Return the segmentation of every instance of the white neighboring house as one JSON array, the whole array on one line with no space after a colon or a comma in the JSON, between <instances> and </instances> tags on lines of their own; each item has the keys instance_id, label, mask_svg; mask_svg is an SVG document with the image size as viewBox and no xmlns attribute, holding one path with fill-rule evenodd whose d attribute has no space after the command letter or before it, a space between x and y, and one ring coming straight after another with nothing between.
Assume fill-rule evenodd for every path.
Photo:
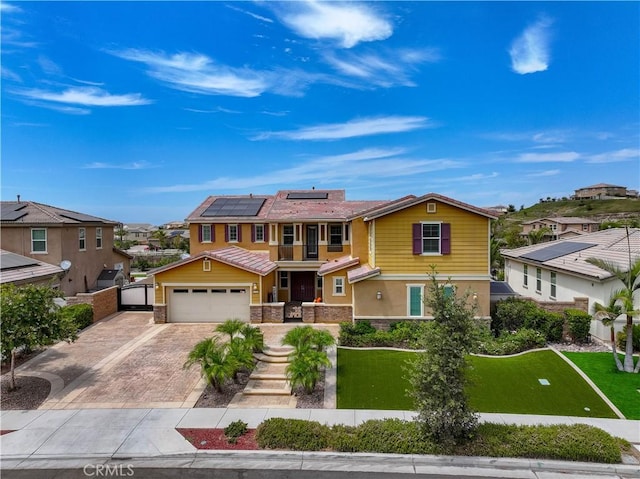
<instances>
[{"instance_id":1,"label":"white neighboring house","mask_svg":"<svg viewBox=\"0 0 640 479\"><path fill-rule=\"evenodd\" d=\"M628 269L630 254L632 263L640 257L640 229L634 228L627 230L623 228L614 228L557 241L544 243L508 250L501 251L505 261L505 279L515 292L538 302L572 302L576 298L588 298L589 313L593 315L593 306L596 302L607 305L612 291L623 287L622 283L607 272L587 262L587 258L598 258L618 264L623 271ZM593 320L591 328L591 335L605 341L610 340L610 328L603 325L601 321ZM622 316L615 321L616 333L624 328L627 320ZM640 297L636 297L636 310L640 304ZM634 317L634 324L640 323L640 319Z\"/></svg>"}]
</instances>

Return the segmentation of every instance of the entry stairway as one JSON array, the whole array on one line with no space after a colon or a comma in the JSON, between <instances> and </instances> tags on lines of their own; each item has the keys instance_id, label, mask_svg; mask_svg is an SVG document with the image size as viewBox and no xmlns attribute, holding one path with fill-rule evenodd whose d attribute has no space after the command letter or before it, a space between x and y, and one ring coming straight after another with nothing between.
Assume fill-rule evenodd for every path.
<instances>
[{"instance_id":1,"label":"entry stairway","mask_svg":"<svg viewBox=\"0 0 640 479\"><path fill-rule=\"evenodd\" d=\"M297 398L291 394L291 388L286 378L285 369L289 363L288 357L294 348L282 346L278 347L265 347L263 353L254 355L258 361L243 392L236 394L227 407L231 408L296 408Z\"/></svg>"}]
</instances>

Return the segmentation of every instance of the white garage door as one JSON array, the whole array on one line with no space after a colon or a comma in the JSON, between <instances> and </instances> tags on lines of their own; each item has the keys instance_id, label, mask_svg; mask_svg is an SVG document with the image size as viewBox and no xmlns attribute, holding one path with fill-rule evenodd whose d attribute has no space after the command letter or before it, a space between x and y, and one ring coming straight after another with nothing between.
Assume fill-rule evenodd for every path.
<instances>
[{"instance_id":1,"label":"white garage door","mask_svg":"<svg viewBox=\"0 0 640 479\"><path fill-rule=\"evenodd\" d=\"M170 288L168 292L169 300L169 314L168 321L173 322L223 322L228 319L238 319L249 322L250 318L249 295L249 288L240 287L196 288L192 287L179 288Z\"/></svg>"}]
</instances>

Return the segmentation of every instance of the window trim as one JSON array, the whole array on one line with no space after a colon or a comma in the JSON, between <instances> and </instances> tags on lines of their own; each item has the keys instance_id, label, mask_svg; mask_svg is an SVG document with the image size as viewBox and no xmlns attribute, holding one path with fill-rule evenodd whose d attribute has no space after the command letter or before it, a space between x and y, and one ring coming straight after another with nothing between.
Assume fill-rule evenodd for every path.
<instances>
[{"instance_id":1,"label":"window trim","mask_svg":"<svg viewBox=\"0 0 640 479\"><path fill-rule=\"evenodd\" d=\"M78 242L79 251L86 251L86 228L82 227L81 227L79 228L78 229L78 238L79 244Z\"/></svg>"},{"instance_id":2,"label":"window trim","mask_svg":"<svg viewBox=\"0 0 640 479\"><path fill-rule=\"evenodd\" d=\"M201 227L201 243L211 243L212 241L212 230L213 228L211 224L202 224ZM206 233L208 230L208 239L206 239Z\"/></svg>"},{"instance_id":3,"label":"window trim","mask_svg":"<svg viewBox=\"0 0 640 479\"><path fill-rule=\"evenodd\" d=\"M536 267L536 293L541 293L542 291L542 269L538 267L537 269Z\"/></svg>"},{"instance_id":4,"label":"window trim","mask_svg":"<svg viewBox=\"0 0 640 479\"><path fill-rule=\"evenodd\" d=\"M557 298L557 273L554 271L550 271L550 298L555 299Z\"/></svg>"},{"instance_id":5,"label":"window trim","mask_svg":"<svg viewBox=\"0 0 640 479\"><path fill-rule=\"evenodd\" d=\"M278 288L281 289L285 290L289 289L289 272L287 271L279 271L278 284Z\"/></svg>"},{"instance_id":6,"label":"window trim","mask_svg":"<svg viewBox=\"0 0 640 479\"><path fill-rule=\"evenodd\" d=\"M48 254L48 233L47 228L31 228L31 254ZM34 239L34 231L44 231L44 239ZM36 251L34 248L34 242L44 243L44 250L40 251Z\"/></svg>"},{"instance_id":7,"label":"window trim","mask_svg":"<svg viewBox=\"0 0 640 479\"><path fill-rule=\"evenodd\" d=\"M442 255L442 222L421 222L421 245L422 255L429 256ZM438 225L438 236L436 237L433 236L425 237L424 228L427 225ZM437 238L437 251L425 251L425 239L432 240L434 239Z\"/></svg>"},{"instance_id":8,"label":"window trim","mask_svg":"<svg viewBox=\"0 0 640 479\"><path fill-rule=\"evenodd\" d=\"M264 243L265 241L265 225L263 224L255 224L254 227L254 242L259 243ZM260 234L263 237L259 238Z\"/></svg>"},{"instance_id":9,"label":"window trim","mask_svg":"<svg viewBox=\"0 0 640 479\"><path fill-rule=\"evenodd\" d=\"M344 232L342 224L337 223L329 224L328 233L328 246L338 246L343 244ZM340 240L336 242L332 242L334 237ZM332 232L334 229L339 233L335 234Z\"/></svg>"},{"instance_id":10,"label":"window trim","mask_svg":"<svg viewBox=\"0 0 640 479\"><path fill-rule=\"evenodd\" d=\"M415 318L416 317L424 317L424 300L423 302L425 285L423 284L406 284L407 292L407 316ZM416 289L420 290L419 291L420 297L420 315L411 314L411 292Z\"/></svg>"},{"instance_id":11,"label":"window trim","mask_svg":"<svg viewBox=\"0 0 640 479\"><path fill-rule=\"evenodd\" d=\"M103 232L102 227L96 227L96 249L102 249L103 241Z\"/></svg>"},{"instance_id":12,"label":"window trim","mask_svg":"<svg viewBox=\"0 0 640 479\"><path fill-rule=\"evenodd\" d=\"M228 227L228 242L231 243L238 243L239 241L239 225L237 224L229 224Z\"/></svg>"},{"instance_id":13,"label":"window trim","mask_svg":"<svg viewBox=\"0 0 640 479\"><path fill-rule=\"evenodd\" d=\"M527 264L523 264L523 287L528 289L528 266Z\"/></svg>"},{"instance_id":14,"label":"window trim","mask_svg":"<svg viewBox=\"0 0 640 479\"><path fill-rule=\"evenodd\" d=\"M282 228L282 245L289 246L293 245L295 242L295 232L294 225L292 224L285 224ZM291 228L290 234L286 232L286 228L287 229ZM290 238L290 243L287 242L287 238Z\"/></svg>"},{"instance_id":15,"label":"window trim","mask_svg":"<svg viewBox=\"0 0 640 479\"><path fill-rule=\"evenodd\" d=\"M332 281L333 285L333 296L346 296L345 281L345 277L343 276L334 276ZM342 291L337 291L340 289Z\"/></svg>"}]
</instances>

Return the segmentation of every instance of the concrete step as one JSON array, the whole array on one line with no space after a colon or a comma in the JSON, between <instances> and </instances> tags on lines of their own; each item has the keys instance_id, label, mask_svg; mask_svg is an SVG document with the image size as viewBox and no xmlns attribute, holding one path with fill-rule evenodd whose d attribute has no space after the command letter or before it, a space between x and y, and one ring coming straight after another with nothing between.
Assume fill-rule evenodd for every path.
<instances>
[{"instance_id":1,"label":"concrete step","mask_svg":"<svg viewBox=\"0 0 640 479\"><path fill-rule=\"evenodd\" d=\"M288 363L276 363L258 362L253 370L252 375L260 375L264 374L269 375L279 375L284 376Z\"/></svg>"},{"instance_id":2,"label":"concrete step","mask_svg":"<svg viewBox=\"0 0 640 479\"><path fill-rule=\"evenodd\" d=\"M295 408L297 403L297 398L289 394L285 395L260 396L254 395L245 395L242 393L237 393L229 404L227 408L271 408L276 409L291 408Z\"/></svg>"},{"instance_id":3,"label":"concrete step","mask_svg":"<svg viewBox=\"0 0 640 479\"><path fill-rule=\"evenodd\" d=\"M252 373L249 378L251 380L285 380L287 379L285 374L271 373Z\"/></svg>"},{"instance_id":4,"label":"concrete step","mask_svg":"<svg viewBox=\"0 0 640 479\"><path fill-rule=\"evenodd\" d=\"M259 361L260 361L268 363L288 363L288 357L286 356L271 356L263 354L257 353L253 356Z\"/></svg>"},{"instance_id":5,"label":"concrete step","mask_svg":"<svg viewBox=\"0 0 640 479\"><path fill-rule=\"evenodd\" d=\"M264 389L266 388L257 389L245 388L242 393L243 395L250 396L263 396L267 397L272 396L291 396L291 390L286 388L272 389Z\"/></svg>"},{"instance_id":6,"label":"concrete step","mask_svg":"<svg viewBox=\"0 0 640 479\"><path fill-rule=\"evenodd\" d=\"M286 379L250 379L245 387L245 391L249 390L253 391L268 390L283 390L287 389L290 391L289 383Z\"/></svg>"},{"instance_id":7,"label":"concrete step","mask_svg":"<svg viewBox=\"0 0 640 479\"><path fill-rule=\"evenodd\" d=\"M288 346L274 347L272 346L268 346L263 349L263 354L267 356L276 357L288 357L294 350L292 347Z\"/></svg>"}]
</instances>

